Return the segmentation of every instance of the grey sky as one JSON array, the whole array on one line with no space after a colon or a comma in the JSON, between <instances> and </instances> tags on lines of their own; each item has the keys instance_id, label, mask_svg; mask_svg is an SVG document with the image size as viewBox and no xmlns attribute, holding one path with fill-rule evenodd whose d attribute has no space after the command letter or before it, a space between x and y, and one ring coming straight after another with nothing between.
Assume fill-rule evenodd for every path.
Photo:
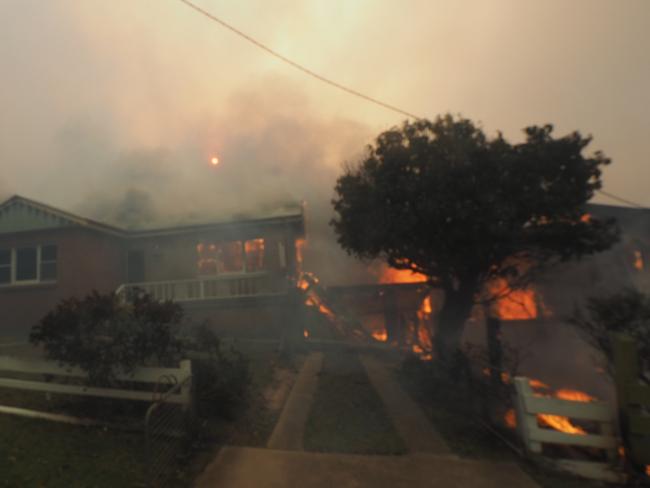
<instances>
[{"instance_id":1,"label":"grey sky","mask_svg":"<svg viewBox=\"0 0 650 488\"><path fill-rule=\"evenodd\" d=\"M192 11L177 0L0 0L0 60L2 71L0 98L0 195L18 193L72 210L102 214L102 204L122 199L127 187L149 192L162 212L197 212L253 206L274 199L308 199L323 223L334 180L343 161L355 159L376 133L401 122L402 117L335 90L297 72ZM605 173L605 189L649 206L650 158L650 0L413 0L402 2L383 0L261 0L239 1L195 0L200 5L282 53L335 80L427 118L450 110L481 122L490 134L501 128L509 139L519 139L521 127L552 122L560 134L575 129L594 136L591 150L601 149L614 161ZM207 164L212 154L218 154L223 164L214 169Z\"/></svg>"}]
</instances>

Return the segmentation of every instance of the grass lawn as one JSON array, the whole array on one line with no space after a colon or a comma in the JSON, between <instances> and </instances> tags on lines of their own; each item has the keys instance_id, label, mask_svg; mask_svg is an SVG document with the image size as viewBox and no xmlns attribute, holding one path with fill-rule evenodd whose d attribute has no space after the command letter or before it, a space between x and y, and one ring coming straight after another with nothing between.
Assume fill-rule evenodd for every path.
<instances>
[{"instance_id":1,"label":"grass lawn","mask_svg":"<svg viewBox=\"0 0 650 488\"><path fill-rule=\"evenodd\" d=\"M98 427L82 427L0 414L0 487L129 487L146 486L144 432L128 432ZM188 487L193 479L214 457L220 446L227 443L254 446L265 445L280 412L267 406L266 394L277 380L275 372L279 369L297 371L303 358L298 356L289 359L280 357L276 351L267 349L242 350L249 362L252 381L246 405L230 419L215 419L205 422L191 457L171 486ZM105 410L111 410L108 420L112 420L119 402L106 402L100 399L91 402L86 398L54 395L49 399L42 393L1 388L0 393L0 404L87 417L104 417ZM148 403L122 402L132 404L122 417L141 427Z\"/></svg>"},{"instance_id":2,"label":"grass lawn","mask_svg":"<svg viewBox=\"0 0 650 488\"><path fill-rule=\"evenodd\" d=\"M470 417L461 413L468 410L459 406L454 407L454 397L453 392L443 392L432 397L430 387L428 394L422 383L425 378L399 371L397 374L402 387L418 402L436 429L443 437L453 452L462 457L496 461L509 461L518 463L542 488L589 488L602 487L604 484L597 483L544 469L521 458L516 454L494 435L482 427Z\"/></svg>"},{"instance_id":3,"label":"grass lawn","mask_svg":"<svg viewBox=\"0 0 650 488\"><path fill-rule=\"evenodd\" d=\"M371 385L365 371L356 354L348 352L326 352L312 408L307 422L304 439L305 450L331 452L369 454L399 454L407 452L404 443L394 428L384 408L382 401Z\"/></svg>"},{"instance_id":4,"label":"grass lawn","mask_svg":"<svg viewBox=\"0 0 650 488\"><path fill-rule=\"evenodd\" d=\"M70 488L77 487L132 487L145 486L144 453L144 435L110 431L101 428L79 427L0 414L0 486L13 487L26 487Z\"/></svg>"}]
</instances>

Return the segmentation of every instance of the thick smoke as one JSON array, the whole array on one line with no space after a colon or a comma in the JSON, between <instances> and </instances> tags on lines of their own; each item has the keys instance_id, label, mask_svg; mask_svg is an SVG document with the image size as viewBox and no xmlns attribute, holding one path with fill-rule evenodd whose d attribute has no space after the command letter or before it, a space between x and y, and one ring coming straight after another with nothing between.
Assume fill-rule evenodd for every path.
<instances>
[{"instance_id":1,"label":"thick smoke","mask_svg":"<svg viewBox=\"0 0 650 488\"><path fill-rule=\"evenodd\" d=\"M316 272L327 283L352 283L370 279L366 274L367 266L352 260L340 249L328 224L332 216L331 200L336 179L344 162L358 159L371 137L371 129L346 119L322 120L312 115L307 100L295 92L282 94L285 104L276 104L277 93L266 95L264 90L250 90L234 95L219 116L195 122L174 147L144 148L104 151L111 159L93 167L93 175L78 166L80 159L87 156L85 137L92 146L94 141L106 139L80 129L69 156L65 155L66 163L76 170L76 179L85 181L93 190L85 195L74 210L86 216L127 228L151 227L264 215L291 202L306 203L308 243L306 254L306 266ZM209 159L214 155L219 156L219 166L212 166Z\"/></svg>"}]
</instances>

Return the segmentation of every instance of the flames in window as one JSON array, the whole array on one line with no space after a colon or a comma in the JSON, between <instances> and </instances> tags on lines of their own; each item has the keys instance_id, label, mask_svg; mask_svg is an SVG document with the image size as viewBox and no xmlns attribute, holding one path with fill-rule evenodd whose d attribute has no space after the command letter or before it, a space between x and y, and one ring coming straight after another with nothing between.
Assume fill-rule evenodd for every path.
<instances>
[{"instance_id":1,"label":"flames in window","mask_svg":"<svg viewBox=\"0 0 650 488\"><path fill-rule=\"evenodd\" d=\"M264 268L264 239L260 238L246 241L208 242L202 242L197 245L197 267L200 275L205 275L226 273L249 272L259 271Z\"/></svg>"},{"instance_id":2,"label":"flames in window","mask_svg":"<svg viewBox=\"0 0 650 488\"><path fill-rule=\"evenodd\" d=\"M253 272L262 270L264 266L264 251L265 247L263 238L259 238L246 241L245 242L246 267L246 271Z\"/></svg>"}]
</instances>

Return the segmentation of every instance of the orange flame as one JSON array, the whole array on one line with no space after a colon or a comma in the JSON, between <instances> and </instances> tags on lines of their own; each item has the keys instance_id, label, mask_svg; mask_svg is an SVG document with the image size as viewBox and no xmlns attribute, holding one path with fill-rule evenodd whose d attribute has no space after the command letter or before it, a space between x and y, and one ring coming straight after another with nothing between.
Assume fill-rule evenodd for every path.
<instances>
[{"instance_id":1,"label":"orange flame","mask_svg":"<svg viewBox=\"0 0 650 488\"><path fill-rule=\"evenodd\" d=\"M566 433L576 435L586 435L586 431L580 427L573 425L568 417L548 414L538 414L538 421L542 424L546 425L556 430ZM559 399L577 402L588 402L595 401L596 398L586 393L579 390L568 389L564 388L555 391L552 395Z\"/></svg>"},{"instance_id":2,"label":"orange flame","mask_svg":"<svg viewBox=\"0 0 650 488\"><path fill-rule=\"evenodd\" d=\"M494 309L498 317L503 320L529 320L538 317L538 308L535 294L532 289L514 290L510 289L505 279L501 278L497 278L488 285L488 290L493 296L498 297L494 305Z\"/></svg>"},{"instance_id":3,"label":"orange flame","mask_svg":"<svg viewBox=\"0 0 650 488\"><path fill-rule=\"evenodd\" d=\"M303 333L304 338L309 338L310 334L308 330L304 328Z\"/></svg>"},{"instance_id":4,"label":"orange flame","mask_svg":"<svg viewBox=\"0 0 650 488\"><path fill-rule=\"evenodd\" d=\"M327 316L328 318L333 319L335 318L335 315L331 309L324 304L316 297L313 295L308 297L305 301L305 305L312 307L316 307L320 313Z\"/></svg>"},{"instance_id":5,"label":"orange flame","mask_svg":"<svg viewBox=\"0 0 650 488\"><path fill-rule=\"evenodd\" d=\"M418 321L416 325L417 329L411 332L414 336L414 343L412 346L412 351L420 356L420 359L427 360L432 360L433 358L431 352L433 348L433 343L431 331L428 325L428 320L433 310L430 295L426 295L422 301L417 313Z\"/></svg>"},{"instance_id":6,"label":"orange flame","mask_svg":"<svg viewBox=\"0 0 650 488\"><path fill-rule=\"evenodd\" d=\"M411 283L417 283L424 282L428 279L426 276L418 273L415 273L409 270L401 269L397 269L389 267L386 267L381 273L379 280L380 283L388 284Z\"/></svg>"},{"instance_id":7,"label":"orange flame","mask_svg":"<svg viewBox=\"0 0 650 488\"><path fill-rule=\"evenodd\" d=\"M586 432L582 428L573 425L567 417L557 415L543 414L538 414L538 421L541 423L561 432L577 435L586 435Z\"/></svg>"},{"instance_id":8,"label":"orange flame","mask_svg":"<svg viewBox=\"0 0 650 488\"><path fill-rule=\"evenodd\" d=\"M536 379L531 379L530 378L529 383L532 388L541 389L549 389L550 387L546 384Z\"/></svg>"},{"instance_id":9,"label":"orange flame","mask_svg":"<svg viewBox=\"0 0 650 488\"><path fill-rule=\"evenodd\" d=\"M555 396L560 399L573 401L580 402L591 402L596 400L596 398L591 396L584 392L578 390L564 389L560 389L555 392Z\"/></svg>"},{"instance_id":10,"label":"orange flame","mask_svg":"<svg viewBox=\"0 0 650 488\"><path fill-rule=\"evenodd\" d=\"M306 240L304 239L296 239L295 243L296 257L296 261L298 265L298 270L302 269L300 268L303 262L304 255L304 251L306 246Z\"/></svg>"},{"instance_id":11,"label":"orange flame","mask_svg":"<svg viewBox=\"0 0 650 488\"><path fill-rule=\"evenodd\" d=\"M509 409L506 413L504 417L504 420L507 427L515 429L517 425L516 415L514 409Z\"/></svg>"},{"instance_id":12,"label":"orange flame","mask_svg":"<svg viewBox=\"0 0 650 488\"><path fill-rule=\"evenodd\" d=\"M381 342L385 342L389 339L388 338L387 330L384 329L380 330L375 330L371 332L372 337L376 340Z\"/></svg>"},{"instance_id":13,"label":"orange flame","mask_svg":"<svg viewBox=\"0 0 650 488\"><path fill-rule=\"evenodd\" d=\"M644 270L644 262L643 255L641 251L635 250L634 253L635 258L634 263L634 268L640 271Z\"/></svg>"},{"instance_id":14,"label":"orange flame","mask_svg":"<svg viewBox=\"0 0 650 488\"><path fill-rule=\"evenodd\" d=\"M564 416L548 414L538 414L537 418L540 425L544 425L561 432L576 435L586 435L586 431L582 428L571 423L570 419ZM588 402L595 401L596 398L582 391L563 388L556 391L552 394L549 393L539 394L545 396L553 396L560 399L579 402ZM516 427L516 417L513 409L507 411L504 417L504 421L507 426L511 428ZM536 379L529 380L531 387L538 389L549 389L548 385Z\"/></svg>"}]
</instances>

